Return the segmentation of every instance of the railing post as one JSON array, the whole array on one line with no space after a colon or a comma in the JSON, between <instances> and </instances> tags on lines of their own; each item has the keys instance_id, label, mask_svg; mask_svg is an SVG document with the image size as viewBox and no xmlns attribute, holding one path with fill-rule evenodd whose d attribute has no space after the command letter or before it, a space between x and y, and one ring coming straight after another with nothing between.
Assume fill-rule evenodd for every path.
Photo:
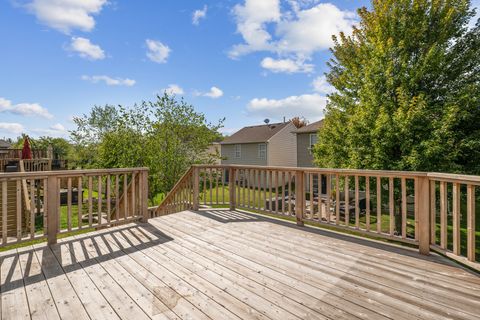
<instances>
[{"instance_id":1,"label":"railing post","mask_svg":"<svg viewBox=\"0 0 480 320\"><path fill-rule=\"evenodd\" d=\"M193 209L194 211L198 211L199 209L199 205L200 201L199 197L200 191L199 193L200 177L200 168L195 166L193 169Z\"/></svg>"},{"instance_id":2,"label":"railing post","mask_svg":"<svg viewBox=\"0 0 480 320\"><path fill-rule=\"evenodd\" d=\"M304 225L303 216L304 212L305 196L304 173L304 171L298 170L295 175L295 208L297 225L299 226L303 226Z\"/></svg>"},{"instance_id":3,"label":"railing post","mask_svg":"<svg viewBox=\"0 0 480 320\"><path fill-rule=\"evenodd\" d=\"M419 250L420 254L429 255L430 249L430 182L428 176L417 177L417 183L416 187L419 189L417 191L418 199L415 200L418 201L418 218L419 220L418 225L419 231L418 229Z\"/></svg>"},{"instance_id":4,"label":"railing post","mask_svg":"<svg viewBox=\"0 0 480 320\"><path fill-rule=\"evenodd\" d=\"M236 198L235 185L236 187L235 180L235 174L236 170L234 168L230 167L229 170L229 194L230 210L235 210L236 206Z\"/></svg>"},{"instance_id":5,"label":"railing post","mask_svg":"<svg viewBox=\"0 0 480 320\"><path fill-rule=\"evenodd\" d=\"M48 190L47 195L47 201L48 205L47 210L47 231L48 245L52 245L57 243L58 222L59 210L59 197L58 178L55 176L49 176L47 182L47 186Z\"/></svg>"},{"instance_id":6,"label":"railing post","mask_svg":"<svg viewBox=\"0 0 480 320\"><path fill-rule=\"evenodd\" d=\"M142 170L140 173L140 183L141 189L140 191L141 195L140 200L141 198L141 206L140 204L142 218L142 222L147 223L149 218L150 218L150 214L148 208L148 202L149 198L148 196L149 192L148 181L148 170Z\"/></svg>"}]
</instances>

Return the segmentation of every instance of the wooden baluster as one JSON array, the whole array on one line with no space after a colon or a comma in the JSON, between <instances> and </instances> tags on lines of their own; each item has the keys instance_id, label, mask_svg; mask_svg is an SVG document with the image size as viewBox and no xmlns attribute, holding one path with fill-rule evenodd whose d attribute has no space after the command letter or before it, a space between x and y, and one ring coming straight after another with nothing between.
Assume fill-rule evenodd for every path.
<instances>
[{"instance_id":1,"label":"wooden baluster","mask_svg":"<svg viewBox=\"0 0 480 320\"><path fill-rule=\"evenodd\" d=\"M288 216L293 215L292 208L292 174L289 170L288 175L288 213L290 215Z\"/></svg>"},{"instance_id":2,"label":"wooden baluster","mask_svg":"<svg viewBox=\"0 0 480 320\"><path fill-rule=\"evenodd\" d=\"M245 169L243 170L243 174L242 193L242 206L244 207L251 208L251 186L252 188L251 177L252 173L250 169Z\"/></svg>"},{"instance_id":3,"label":"wooden baluster","mask_svg":"<svg viewBox=\"0 0 480 320\"><path fill-rule=\"evenodd\" d=\"M340 178L339 174L336 174L335 178L336 180L336 225L339 225L340 221Z\"/></svg>"},{"instance_id":4,"label":"wooden baluster","mask_svg":"<svg viewBox=\"0 0 480 320\"><path fill-rule=\"evenodd\" d=\"M381 228L382 224L381 213L382 208L381 205L381 177L377 177L376 182L376 192L377 204L376 208L377 222L377 233L381 233L382 232Z\"/></svg>"},{"instance_id":5,"label":"wooden baluster","mask_svg":"<svg viewBox=\"0 0 480 320\"><path fill-rule=\"evenodd\" d=\"M402 238L405 239L407 234L406 232L407 230L407 196L406 181L405 177L401 177L401 194L402 198L401 202L402 202L401 208L402 212L402 231L401 229Z\"/></svg>"},{"instance_id":6,"label":"wooden baluster","mask_svg":"<svg viewBox=\"0 0 480 320\"><path fill-rule=\"evenodd\" d=\"M261 210L261 170L257 170L256 173L256 197L255 195L256 200L255 204L257 205L257 209L260 210Z\"/></svg>"},{"instance_id":7,"label":"wooden baluster","mask_svg":"<svg viewBox=\"0 0 480 320\"><path fill-rule=\"evenodd\" d=\"M128 203L128 178L127 174L124 174L124 189L123 193L124 193L123 197L124 201L124 219L127 219L128 215L129 208Z\"/></svg>"},{"instance_id":8,"label":"wooden baluster","mask_svg":"<svg viewBox=\"0 0 480 320\"><path fill-rule=\"evenodd\" d=\"M414 231L415 236L415 240L419 240L419 217L420 207L420 203L419 199L421 196L419 192L420 189L419 184L419 179L417 176L414 180L415 198L414 210L415 228L414 226L415 232Z\"/></svg>"},{"instance_id":9,"label":"wooden baluster","mask_svg":"<svg viewBox=\"0 0 480 320\"><path fill-rule=\"evenodd\" d=\"M314 177L316 176L317 180L317 210L318 222L322 222L324 215L324 211L322 203L323 201L323 192L325 192L325 190L323 190L322 183L322 176L324 176L320 173L313 173ZM315 214L315 209L314 212Z\"/></svg>"},{"instance_id":10,"label":"wooden baluster","mask_svg":"<svg viewBox=\"0 0 480 320\"><path fill-rule=\"evenodd\" d=\"M441 226L440 246L443 250L447 248L447 189L446 182L442 181L440 183L440 214L441 222L440 220Z\"/></svg>"},{"instance_id":11,"label":"wooden baluster","mask_svg":"<svg viewBox=\"0 0 480 320\"><path fill-rule=\"evenodd\" d=\"M30 179L30 209L31 207L30 216L30 237L33 239L35 236L35 219L36 207L36 203L35 198L36 200L35 193L35 181L34 179Z\"/></svg>"},{"instance_id":12,"label":"wooden baluster","mask_svg":"<svg viewBox=\"0 0 480 320\"><path fill-rule=\"evenodd\" d=\"M78 229L82 229L82 224L83 202L83 180L81 176L79 177L78 178L78 184L77 195L78 199L77 204L77 213L78 225Z\"/></svg>"},{"instance_id":13,"label":"wooden baluster","mask_svg":"<svg viewBox=\"0 0 480 320\"><path fill-rule=\"evenodd\" d=\"M349 176L345 176L345 189L344 210L345 220L345 224L348 228L349 224L350 215L349 204L350 200L349 193Z\"/></svg>"},{"instance_id":14,"label":"wooden baluster","mask_svg":"<svg viewBox=\"0 0 480 320\"><path fill-rule=\"evenodd\" d=\"M416 185L418 198L416 198L416 203L418 203L418 231L419 251L421 254L428 255L430 250L430 188L429 180L427 176L423 177L416 177Z\"/></svg>"},{"instance_id":15,"label":"wooden baluster","mask_svg":"<svg viewBox=\"0 0 480 320\"><path fill-rule=\"evenodd\" d=\"M21 180L17 178L16 183L16 211L17 233L17 241L21 241L22 237L22 207ZM43 213L44 221L44 234L46 234L46 225L45 223L46 211L45 199L47 195L44 188L44 209ZM44 178L44 185L46 180Z\"/></svg>"},{"instance_id":16,"label":"wooden baluster","mask_svg":"<svg viewBox=\"0 0 480 320\"><path fill-rule=\"evenodd\" d=\"M115 204L115 220L118 222L120 218L120 189L120 179L119 175L115 175L115 197L116 195Z\"/></svg>"},{"instance_id":17,"label":"wooden baluster","mask_svg":"<svg viewBox=\"0 0 480 320\"><path fill-rule=\"evenodd\" d=\"M111 220L111 177L109 173L106 177L106 194L107 218L107 224L109 224L110 226Z\"/></svg>"},{"instance_id":18,"label":"wooden baluster","mask_svg":"<svg viewBox=\"0 0 480 320\"><path fill-rule=\"evenodd\" d=\"M309 186L310 190L309 194L310 198L310 208L309 212L310 216L310 219L314 219L314 198L313 179L313 173L308 173L309 181Z\"/></svg>"},{"instance_id":19,"label":"wooden baluster","mask_svg":"<svg viewBox=\"0 0 480 320\"><path fill-rule=\"evenodd\" d=\"M281 201L282 205L282 215L285 215L285 186L286 182L285 179L286 174L283 170L281 173L282 181Z\"/></svg>"},{"instance_id":20,"label":"wooden baluster","mask_svg":"<svg viewBox=\"0 0 480 320\"><path fill-rule=\"evenodd\" d=\"M296 217L296 221L298 226L303 226L304 224L303 218L305 205L305 193L304 172L302 171L296 171L295 176L295 201Z\"/></svg>"},{"instance_id":21,"label":"wooden baluster","mask_svg":"<svg viewBox=\"0 0 480 320\"><path fill-rule=\"evenodd\" d=\"M48 200L47 225L47 230L48 244L51 245L55 244L57 242L58 222L60 210L59 178L53 176L48 176L48 195L47 193Z\"/></svg>"},{"instance_id":22,"label":"wooden baluster","mask_svg":"<svg viewBox=\"0 0 480 320\"><path fill-rule=\"evenodd\" d=\"M358 175L355 175L354 181L355 185L355 228L358 229L360 228L360 220L359 193L359 179Z\"/></svg>"},{"instance_id":23,"label":"wooden baluster","mask_svg":"<svg viewBox=\"0 0 480 320\"><path fill-rule=\"evenodd\" d=\"M102 177L101 175L97 177L97 185L98 183L97 189L98 187L97 194L97 223L98 225L102 224L102 194L103 192L102 187L103 189L102 182Z\"/></svg>"},{"instance_id":24,"label":"wooden baluster","mask_svg":"<svg viewBox=\"0 0 480 320\"><path fill-rule=\"evenodd\" d=\"M277 170L275 170L275 206L275 214L278 214L278 204L280 189L280 181L278 178L278 174L281 173Z\"/></svg>"},{"instance_id":25,"label":"wooden baluster","mask_svg":"<svg viewBox=\"0 0 480 320\"><path fill-rule=\"evenodd\" d=\"M89 227L92 227L93 219L93 178L94 177L90 176L88 178L88 221Z\"/></svg>"},{"instance_id":26,"label":"wooden baluster","mask_svg":"<svg viewBox=\"0 0 480 320\"><path fill-rule=\"evenodd\" d=\"M461 246L460 237L460 184L458 183L453 183L453 195L452 193L453 199L453 253L456 255L460 255L460 244Z\"/></svg>"},{"instance_id":27,"label":"wooden baluster","mask_svg":"<svg viewBox=\"0 0 480 320\"><path fill-rule=\"evenodd\" d=\"M269 202L270 206L269 207L269 211L273 213L273 178L273 171L269 171Z\"/></svg>"},{"instance_id":28,"label":"wooden baluster","mask_svg":"<svg viewBox=\"0 0 480 320\"><path fill-rule=\"evenodd\" d=\"M431 182L430 180L430 238L431 244L436 244L436 182L432 180Z\"/></svg>"},{"instance_id":29,"label":"wooden baluster","mask_svg":"<svg viewBox=\"0 0 480 320\"><path fill-rule=\"evenodd\" d=\"M199 201L200 175L200 168L198 167L194 167L193 172L193 209L194 211L198 211L199 209Z\"/></svg>"},{"instance_id":30,"label":"wooden baluster","mask_svg":"<svg viewBox=\"0 0 480 320\"><path fill-rule=\"evenodd\" d=\"M210 198L209 205L212 206L213 204L213 185L212 187L213 179L213 168L210 168L209 171L209 189Z\"/></svg>"},{"instance_id":31,"label":"wooden baluster","mask_svg":"<svg viewBox=\"0 0 480 320\"><path fill-rule=\"evenodd\" d=\"M370 202L371 198L370 191L370 177L368 176L365 177L366 201L366 229L369 233L370 229L370 222L371 206Z\"/></svg>"},{"instance_id":32,"label":"wooden baluster","mask_svg":"<svg viewBox=\"0 0 480 320\"><path fill-rule=\"evenodd\" d=\"M224 205L226 204L225 193L226 177L226 173L224 168L221 169L222 179L222 204Z\"/></svg>"},{"instance_id":33,"label":"wooden baluster","mask_svg":"<svg viewBox=\"0 0 480 320\"><path fill-rule=\"evenodd\" d=\"M326 193L326 197L325 210L327 224L331 222L331 215L330 217L331 211L330 212L331 204L331 174L327 174L326 177L326 188L327 188ZM320 179L319 183L322 184L321 179Z\"/></svg>"},{"instance_id":34,"label":"wooden baluster","mask_svg":"<svg viewBox=\"0 0 480 320\"><path fill-rule=\"evenodd\" d=\"M475 232L475 210L476 212L475 204L476 200L475 193L475 186L470 184L467 187L467 260L474 262L476 253L475 251L476 247Z\"/></svg>"},{"instance_id":35,"label":"wooden baluster","mask_svg":"<svg viewBox=\"0 0 480 320\"><path fill-rule=\"evenodd\" d=\"M267 173L267 169L263 170L262 186L263 188L263 201L262 205L263 207L263 211L267 211L267 199L268 197L267 192L268 178Z\"/></svg>"},{"instance_id":36,"label":"wooden baluster","mask_svg":"<svg viewBox=\"0 0 480 320\"><path fill-rule=\"evenodd\" d=\"M72 186L72 181L71 177L68 177L67 180L67 228L69 232L72 230L72 191L73 193Z\"/></svg>"},{"instance_id":37,"label":"wooden baluster","mask_svg":"<svg viewBox=\"0 0 480 320\"><path fill-rule=\"evenodd\" d=\"M136 200L136 185L137 185L136 181L137 177L137 173L132 173L132 175L131 180L132 178L131 185L131 203L132 201L131 210L131 216L133 217L138 215Z\"/></svg>"},{"instance_id":38,"label":"wooden baluster","mask_svg":"<svg viewBox=\"0 0 480 320\"><path fill-rule=\"evenodd\" d=\"M7 234L8 230L7 228L8 220L8 193L7 195L8 188L8 184L7 180L3 180L2 183L2 245L6 244L8 240Z\"/></svg>"},{"instance_id":39,"label":"wooden baluster","mask_svg":"<svg viewBox=\"0 0 480 320\"><path fill-rule=\"evenodd\" d=\"M229 194L230 210L234 211L236 206L235 191L235 178L236 170L233 168L229 168Z\"/></svg>"},{"instance_id":40,"label":"wooden baluster","mask_svg":"<svg viewBox=\"0 0 480 320\"><path fill-rule=\"evenodd\" d=\"M207 204L207 200L206 202L207 194L207 170L205 167L203 170L203 192L202 192L204 199L203 198L204 206L208 205Z\"/></svg>"},{"instance_id":41,"label":"wooden baluster","mask_svg":"<svg viewBox=\"0 0 480 320\"><path fill-rule=\"evenodd\" d=\"M394 205L394 179L393 177L389 177L389 220L389 232L392 237L394 234L395 224Z\"/></svg>"}]
</instances>

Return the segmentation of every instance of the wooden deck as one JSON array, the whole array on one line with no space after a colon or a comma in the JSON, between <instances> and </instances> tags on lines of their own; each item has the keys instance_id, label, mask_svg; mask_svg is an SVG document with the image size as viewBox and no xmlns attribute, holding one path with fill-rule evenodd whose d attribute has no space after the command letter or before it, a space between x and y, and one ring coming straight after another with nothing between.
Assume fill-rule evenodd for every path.
<instances>
[{"instance_id":1,"label":"wooden deck","mask_svg":"<svg viewBox=\"0 0 480 320\"><path fill-rule=\"evenodd\" d=\"M293 319L480 319L480 277L437 255L421 256L416 251L321 230L310 227L299 228L290 223L235 211L210 210L196 213L188 211L152 219L148 224L130 224L62 240L50 248L43 244L1 253L1 319L103 319Z\"/></svg>"}]
</instances>

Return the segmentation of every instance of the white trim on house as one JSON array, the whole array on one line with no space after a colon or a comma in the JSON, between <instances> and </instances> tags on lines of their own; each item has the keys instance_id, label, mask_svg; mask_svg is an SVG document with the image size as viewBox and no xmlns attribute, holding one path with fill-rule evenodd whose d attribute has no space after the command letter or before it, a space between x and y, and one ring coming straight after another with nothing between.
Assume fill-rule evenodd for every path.
<instances>
[{"instance_id":1,"label":"white trim on house","mask_svg":"<svg viewBox=\"0 0 480 320\"><path fill-rule=\"evenodd\" d=\"M309 136L309 151L311 155L312 153L312 151L314 146L318 141L318 134L316 133L311 133Z\"/></svg>"}]
</instances>

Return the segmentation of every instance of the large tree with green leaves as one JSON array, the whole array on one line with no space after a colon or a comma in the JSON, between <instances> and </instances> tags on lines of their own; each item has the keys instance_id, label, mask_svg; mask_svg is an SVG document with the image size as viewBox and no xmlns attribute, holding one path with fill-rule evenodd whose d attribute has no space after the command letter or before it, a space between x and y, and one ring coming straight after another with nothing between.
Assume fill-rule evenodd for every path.
<instances>
[{"instance_id":1,"label":"large tree with green leaves","mask_svg":"<svg viewBox=\"0 0 480 320\"><path fill-rule=\"evenodd\" d=\"M216 124L209 123L203 114L195 111L193 107L182 100L178 100L166 94L158 97L156 101L142 103L129 108L117 106L94 107L90 113L74 119L77 128L71 132L78 152L76 161L77 165L88 168L149 167L150 197L169 191L182 174L193 164L214 162L213 157L206 152L208 145L219 138L218 129L222 126L223 120Z\"/></svg>"},{"instance_id":2,"label":"large tree with green leaves","mask_svg":"<svg viewBox=\"0 0 480 320\"><path fill-rule=\"evenodd\" d=\"M467 0L373 0L370 10L363 8L358 11L360 20L350 37L343 34L334 38L333 54L327 79L337 90L330 95L323 128L319 134L319 142L314 150L317 165L327 167L414 170L429 170L480 173L480 89L480 24L468 30L468 23L474 15Z\"/></svg>"}]
</instances>

